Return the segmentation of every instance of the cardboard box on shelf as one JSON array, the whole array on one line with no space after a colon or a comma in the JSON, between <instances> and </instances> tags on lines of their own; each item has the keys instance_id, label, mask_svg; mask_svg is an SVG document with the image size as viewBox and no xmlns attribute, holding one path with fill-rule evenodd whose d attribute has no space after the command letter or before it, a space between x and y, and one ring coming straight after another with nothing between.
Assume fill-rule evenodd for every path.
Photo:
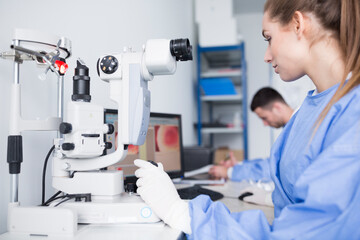
<instances>
[{"instance_id":1,"label":"cardboard box on shelf","mask_svg":"<svg viewBox=\"0 0 360 240\"><path fill-rule=\"evenodd\" d=\"M230 149L227 147L220 147L216 149L214 155L214 159L213 163L215 164L219 164L222 160L229 159L230 157L230 152L233 152L235 157L239 162L243 160L244 158L244 154L243 150L238 150Z\"/></svg>"},{"instance_id":2,"label":"cardboard box on shelf","mask_svg":"<svg viewBox=\"0 0 360 240\"><path fill-rule=\"evenodd\" d=\"M195 3L195 21L198 23L214 19L214 18L219 19L233 17L233 0L196 0Z\"/></svg>"},{"instance_id":3,"label":"cardboard box on shelf","mask_svg":"<svg viewBox=\"0 0 360 240\"><path fill-rule=\"evenodd\" d=\"M223 46L232 45L236 45L240 43L242 38L237 32L237 23L235 18L223 18L219 19L214 19L202 22L198 24L199 44L202 47Z\"/></svg>"}]
</instances>

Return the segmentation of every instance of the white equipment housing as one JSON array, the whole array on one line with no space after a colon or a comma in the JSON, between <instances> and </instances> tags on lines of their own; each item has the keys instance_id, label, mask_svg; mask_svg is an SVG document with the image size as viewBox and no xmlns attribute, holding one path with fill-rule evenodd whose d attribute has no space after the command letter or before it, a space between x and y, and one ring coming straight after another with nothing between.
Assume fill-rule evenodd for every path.
<instances>
[{"instance_id":1,"label":"white equipment housing","mask_svg":"<svg viewBox=\"0 0 360 240\"><path fill-rule=\"evenodd\" d=\"M53 160L53 187L67 193L90 193L95 196L98 188L95 184L89 192L80 189L89 189L87 181L82 179L84 177L78 177L76 172L72 178L69 177L71 171L95 171L121 161L126 155L126 147L128 144L137 145L142 145L146 137L150 113L150 94L147 81L152 80L155 75L173 74L176 69L176 58L170 54L170 40L158 39L160 40L149 40L146 44L142 52L134 52L126 48L123 53L115 55L106 55L99 58L98 65L98 71L100 78L110 83L110 98L118 104L118 141L116 151L108 155L101 156L105 147L102 140L104 135L108 129L103 123L102 117L98 117L99 114L103 115L103 108L88 102L75 102L69 103L67 113L64 122L70 123L73 127L72 132L64 135L64 142L71 142L75 144L75 148L70 151L65 151L60 147L61 141L55 141L58 143L57 148L62 154L58 154ZM99 134L100 136L94 141L88 140L89 138L83 137L84 134ZM103 173L98 171L98 174L91 172L93 178L101 181ZM114 192L109 192L105 195L112 196L117 195L119 191L115 190ZM104 73L104 67L111 68L110 73ZM89 148L84 145L88 142L92 150L82 151ZM118 181L119 177L113 176L114 181Z\"/></svg>"},{"instance_id":2,"label":"white equipment housing","mask_svg":"<svg viewBox=\"0 0 360 240\"><path fill-rule=\"evenodd\" d=\"M187 39L168 40L164 39L148 40L142 52L133 52L130 48L125 48L123 53L114 55L106 55L99 58L97 69L100 78L110 84L110 98L118 105L118 138L116 151L108 155L102 155L106 145L104 141L104 134L109 133L110 127L103 123L103 107L86 101L73 101L68 103L65 117L63 123L67 123L72 128L54 141L55 151L53 155L52 184L54 188L66 194L83 194L91 196L91 201L84 201L80 199L64 203L60 200L52 202L49 207L21 207L17 199L17 192L13 202L9 204L8 219L8 231L13 233L30 234L50 236L74 236L79 229L77 223L154 223L160 220L138 195L124 192L122 171L106 171L100 170L124 159L127 153L127 145L142 145L146 138L150 112L150 92L148 88L148 81L152 80L156 75L166 75L173 74L176 70L176 61L192 60L191 47ZM71 56L70 40L25 30L16 32L14 40L15 44L24 43L33 50L22 50L35 56L26 54L21 57L27 60L34 60L42 48L51 49L57 47L57 54L65 58ZM20 84L15 84L13 93L10 134L16 135L25 130L57 130L62 119L62 93L57 97L61 98L60 104L59 117L50 120L35 122L21 120L20 104ZM19 62L16 62L15 79L19 78L18 68ZM7 53L0 56L4 58L10 55ZM70 144L71 148L64 148Z\"/></svg>"}]
</instances>

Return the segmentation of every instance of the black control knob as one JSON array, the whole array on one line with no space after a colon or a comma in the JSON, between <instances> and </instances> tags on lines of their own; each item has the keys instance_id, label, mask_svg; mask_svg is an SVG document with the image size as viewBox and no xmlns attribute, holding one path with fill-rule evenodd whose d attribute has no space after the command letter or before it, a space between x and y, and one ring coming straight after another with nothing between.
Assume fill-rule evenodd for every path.
<instances>
[{"instance_id":1,"label":"black control knob","mask_svg":"<svg viewBox=\"0 0 360 240\"><path fill-rule=\"evenodd\" d=\"M75 144L73 143L63 143L62 145L62 149L65 151L70 151L75 149Z\"/></svg>"},{"instance_id":2,"label":"black control knob","mask_svg":"<svg viewBox=\"0 0 360 240\"><path fill-rule=\"evenodd\" d=\"M135 191L135 184L133 183L127 183L125 189L126 192L130 193L134 193Z\"/></svg>"},{"instance_id":3,"label":"black control knob","mask_svg":"<svg viewBox=\"0 0 360 240\"><path fill-rule=\"evenodd\" d=\"M65 134L67 134L71 132L72 130L72 126L71 124L66 122L62 122L59 127L59 129L60 133Z\"/></svg>"},{"instance_id":4,"label":"black control knob","mask_svg":"<svg viewBox=\"0 0 360 240\"><path fill-rule=\"evenodd\" d=\"M158 167L158 165L155 161L149 160L147 161L149 162L155 166Z\"/></svg>"},{"instance_id":5,"label":"black control knob","mask_svg":"<svg viewBox=\"0 0 360 240\"><path fill-rule=\"evenodd\" d=\"M112 147L112 143L110 142L105 142L105 149L111 149Z\"/></svg>"},{"instance_id":6,"label":"black control knob","mask_svg":"<svg viewBox=\"0 0 360 240\"><path fill-rule=\"evenodd\" d=\"M118 66L118 60L113 56L109 55L104 57L103 57L100 62L98 67L102 70L101 71L107 74L111 74L115 72L117 70Z\"/></svg>"},{"instance_id":7,"label":"black control knob","mask_svg":"<svg viewBox=\"0 0 360 240\"><path fill-rule=\"evenodd\" d=\"M114 131L115 130L113 125L111 124L107 124L108 128L108 130L107 134L112 134Z\"/></svg>"}]
</instances>

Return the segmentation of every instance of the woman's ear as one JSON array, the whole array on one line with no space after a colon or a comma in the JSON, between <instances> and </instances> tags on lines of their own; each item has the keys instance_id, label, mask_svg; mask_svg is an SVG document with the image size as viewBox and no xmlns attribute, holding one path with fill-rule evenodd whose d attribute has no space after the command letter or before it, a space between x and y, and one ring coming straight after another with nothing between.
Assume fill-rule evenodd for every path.
<instances>
[{"instance_id":1,"label":"woman's ear","mask_svg":"<svg viewBox=\"0 0 360 240\"><path fill-rule=\"evenodd\" d=\"M304 33L305 27L305 19L303 13L302 13L299 11L295 11L294 15L292 20L293 26L292 26L295 32L299 39Z\"/></svg>"}]
</instances>

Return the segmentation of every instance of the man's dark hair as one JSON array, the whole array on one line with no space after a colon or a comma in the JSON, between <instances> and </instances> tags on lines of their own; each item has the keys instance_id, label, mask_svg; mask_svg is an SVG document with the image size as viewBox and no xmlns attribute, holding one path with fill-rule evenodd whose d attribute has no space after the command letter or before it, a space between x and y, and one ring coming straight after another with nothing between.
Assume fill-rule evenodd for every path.
<instances>
[{"instance_id":1,"label":"man's dark hair","mask_svg":"<svg viewBox=\"0 0 360 240\"><path fill-rule=\"evenodd\" d=\"M252 111L259 107L263 108L267 107L274 102L281 102L287 105L287 104L279 92L278 93L275 89L268 87L264 87L257 91L252 100L251 105L250 107Z\"/></svg>"}]
</instances>

